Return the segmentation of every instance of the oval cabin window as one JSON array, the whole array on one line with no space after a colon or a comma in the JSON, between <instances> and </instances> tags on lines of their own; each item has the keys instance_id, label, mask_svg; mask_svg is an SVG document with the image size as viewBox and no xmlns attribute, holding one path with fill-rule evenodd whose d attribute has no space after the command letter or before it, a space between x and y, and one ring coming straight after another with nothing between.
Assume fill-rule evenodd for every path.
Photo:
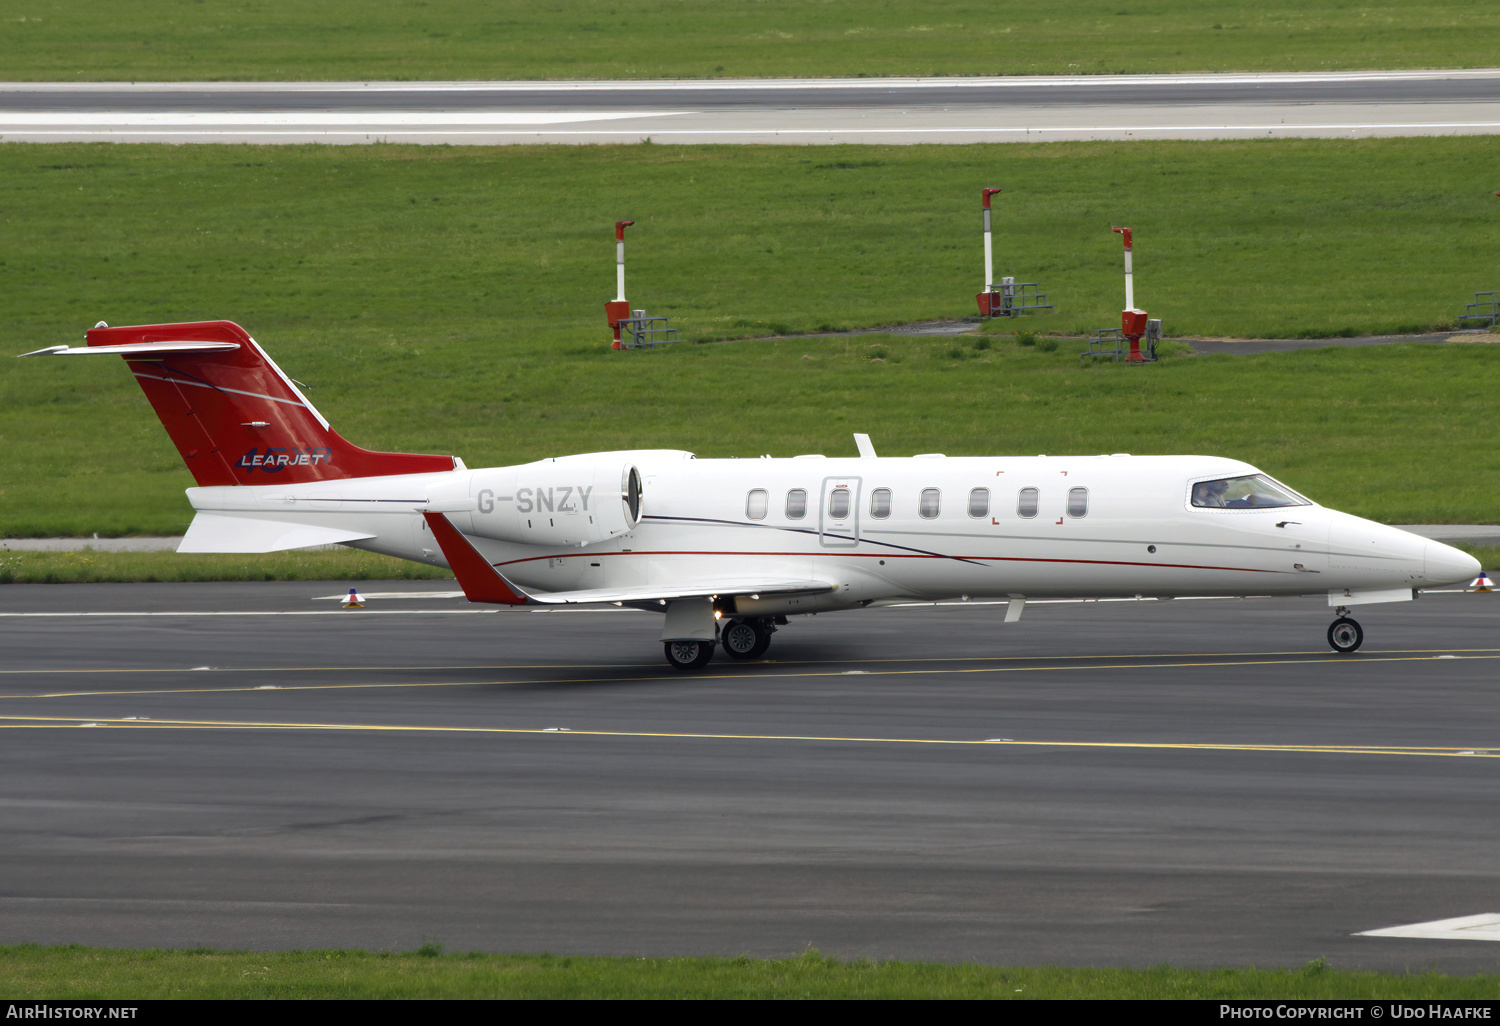
<instances>
[{"instance_id":1,"label":"oval cabin window","mask_svg":"<svg viewBox=\"0 0 1500 1026\"><path fill-rule=\"evenodd\" d=\"M787 492L786 505L786 515L788 519L799 520L805 517L807 502L807 492L802 489L795 489Z\"/></svg>"},{"instance_id":2,"label":"oval cabin window","mask_svg":"<svg viewBox=\"0 0 1500 1026\"><path fill-rule=\"evenodd\" d=\"M870 517L877 519L889 518L891 511L892 494L890 488L876 488L871 495Z\"/></svg>"},{"instance_id":3,"label":"oval cabin window","mask_svg":"<svg viewBox=\"0 0 1500 1026\"><path fill-rule=\"evenodd\" d=\"M828 507L830 519L841 520L848 518L851 505L851 493L847 487L837 487L830 493Z\"/></svg>"},{"instance_id":4,"label":"oval cabin window","mask_svg":"<svg viewBox=\"0 0 1500 1026\"><path fill-rule=\"evenodd\" d=\"M968 509L968 515L972 518L982 519L988 516L989 512L990 494L988 488L976 488L970 491Z\"/></svg>"},{"instance_id":5,"label":"oval cabin window","mask_svg":"<svg viewBox=\"0 0 1500 1026\"><path fill-rule=\"evenodd\" d=\"M925 519L933 519L939 516L940 510L940 490L935 488L922 489L919 505L919 515Z\"/></svg>"},{"instance_id":6,"label":"oval cabin window","mask_svg":"<svg viewBox=\"0 0 1500 1026\"><path fill-rule=\"evenodd\" d=\"M1039 503L1039 490L1035 488L1022 488L1018 494L1017 515L1023 518L1033 518L1037 515Z\"/></svg>"},{"instance_id":7,"label":"oval cabin window","mask_svg":"<svg viewBox=\"0 0 1500 1026\"><path fill-rule=\"evenodd\" d=\"M759 520L766 518L768 508L768 491L764 489L755 489L748 492L746 511L748 519Z\"/></svg>"},{"instance_id":8,"label":"oval cabin window","mask_svg":"<svg viewBox=\"0 0 1500 1026\"><path fill-rule=\"evenodd\" d=\"M1069 490L1067 506L1067 513L1069 517L1076 518L1086 517L1088 510L1088 489L1083 487L1076 487Z\"/></svg>"}]
</instances>

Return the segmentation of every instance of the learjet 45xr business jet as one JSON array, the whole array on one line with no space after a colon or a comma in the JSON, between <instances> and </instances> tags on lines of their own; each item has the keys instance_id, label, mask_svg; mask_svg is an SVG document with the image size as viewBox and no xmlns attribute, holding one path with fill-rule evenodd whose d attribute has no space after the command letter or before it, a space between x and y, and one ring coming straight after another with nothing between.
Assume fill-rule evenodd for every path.
<instances>
[{"instance_id":1,"label":"learjet 45xr business jet","mask_svg":"<svg viewBox=\"0 0 1500 1026\"><path fill-rule=\"evenodd\" d=\"M346 442L241 326L217 321L91 329L84 347L58 346L29 355L119 355L136 377L198 484L186 492L196 514L178 552L259 553L337 543L452 569L470 601L535 607L609 603L662 613L665 658L678 669L704 666L720 646L733 659L758 659L790 616L900 602L969 598L1009 599L1006 622L1016 621L1028 599L1325 594L1337 613L1327 637L1335 652L1353 653L1364 639L1347 606L1412 599L1419 589L1468 581L1480 572L1476 560L1454 548L1318 505L1244 462L1207 456L877 457L867 436L856 435L859 458L702 459L679 450L629 450L564 456L516 466L470 470L458 457L372 452Z\"/></svg>"}]
</instances>

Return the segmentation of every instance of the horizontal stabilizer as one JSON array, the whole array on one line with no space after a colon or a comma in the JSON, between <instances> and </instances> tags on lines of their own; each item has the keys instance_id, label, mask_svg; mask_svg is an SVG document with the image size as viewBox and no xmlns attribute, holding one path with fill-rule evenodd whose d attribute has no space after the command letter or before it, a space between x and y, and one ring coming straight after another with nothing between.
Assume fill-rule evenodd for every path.
<instances>
[{"instance_id":1,"label":"horizontal stabilizer","mask_svg":"<svg viewBox=\"0 0 1500 1026\"><path fill-rule=\"evenodd\" d=\"M52 355L110 355L147 360L176 354L234 350L241 348L239 343L215 341L184 341L147 342L123 344L106 347L78 347L56 346L20 355L25 356Z\"/></svg>"},{"instance_id":2,"label":"horizontal stabilizer","mask_svg":"<svg viewBox=\"0 0 1500 1026\"><path fill-rule=\"evenodd\" d=\"M297 523L229 516L204 512L198 512L176 551L180 553L262 553L349 542L374 538L372 534Z\"/></svg>"}]
</instances>

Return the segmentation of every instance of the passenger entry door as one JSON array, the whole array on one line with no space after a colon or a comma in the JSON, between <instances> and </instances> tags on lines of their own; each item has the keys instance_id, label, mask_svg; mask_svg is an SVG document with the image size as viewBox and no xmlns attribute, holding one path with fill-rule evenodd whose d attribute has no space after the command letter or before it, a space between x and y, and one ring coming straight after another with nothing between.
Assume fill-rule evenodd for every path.
<instances>
[{"instance_id":1,"label":"passenger entry door","mask_svg":"<svg viewBox=\"0 0 1500 1026\"><path fill-rule=\"evenodd\" d=\"M859 545L859 515L861 495L861 477L827 477L823 481L819 511L819 532L820 544L826 548L851 548Z\"/></svg>"}]
</instances>

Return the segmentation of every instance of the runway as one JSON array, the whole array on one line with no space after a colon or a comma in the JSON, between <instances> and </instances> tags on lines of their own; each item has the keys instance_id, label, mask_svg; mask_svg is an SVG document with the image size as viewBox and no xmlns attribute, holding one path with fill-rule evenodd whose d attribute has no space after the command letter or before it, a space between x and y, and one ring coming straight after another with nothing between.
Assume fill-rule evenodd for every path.
<instances>
[{"instance_id":1,"label":"runway","mask_svg":"<svg viewBox=\"0 0 1500 1026\"><path fill-rule=\"evenodd\" d=\"M337 83L0 83L0 139L7 141L221 142L358 144L380 141L461 145L638 143L648 138L662 143L891 144L1023 141L1397 136L1491 134L1500 131L1500 69L1450 71L989 78L564 82Z\"/></svg>"},{"instance_id":2,"label":"runway","mask_svg":"<svg viewBox=\"0 0 1500 1026\"><path fill-rule=\"evenodd\" d=\"M1020 624L1002 625L1003 605L912 606L805 618L780 631L766 663L713 662L700 676L667 671L651 614L617 610L536 612L468 606L446 582L369 582L367 610L341 611L342 582L292 584L6 586L0 589L1 942L278 949L335 946L409 950L431 937L456 950L634 954L794 954L810 946L845 957L1081 965L1298 965L1322 956L1335 966L1494 973L1500 949L1479 941L1353 936L1367 930L1500 911L1494 797L1500 762L1496 597L1450 593L1360 610L1367 647L1344 659L1325 650L1328 609L1317 599L1032 604Z\"/></svg>"}]
</instances>

